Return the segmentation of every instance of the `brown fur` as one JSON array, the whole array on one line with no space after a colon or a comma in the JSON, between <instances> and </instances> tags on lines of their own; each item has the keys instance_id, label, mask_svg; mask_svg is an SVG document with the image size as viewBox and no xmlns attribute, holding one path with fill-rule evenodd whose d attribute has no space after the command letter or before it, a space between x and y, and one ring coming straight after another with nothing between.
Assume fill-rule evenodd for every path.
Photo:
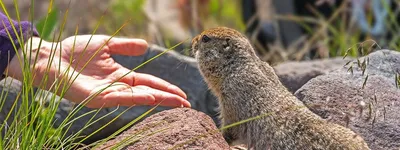
<instances>
[{"instance_id":1,"label":"brown fur","mask_svg":"<svg viewBox=\"0 0 400 150\"><path fill-rule=\"evenodd\" d=\"M324 120L312 112L299 100L288 91L280 82L272 67L258 58L255 53L253 48L247 38L237 31L229 28L221 27L207 30L194 38L192 42L192 50L196 57L202 75L213 93L218 97L220 106L221 113L222 125L228 125L243 120L265 114L270 114L265 117L236 126L223 131L224 137L230 145L233 141L237 141L257 150L264 149L321 149L362 150L369 149L364 140L350 129L344 127ZM207 36L208 40L203 41L202 36Z\"/></svg>"}]
</instances>

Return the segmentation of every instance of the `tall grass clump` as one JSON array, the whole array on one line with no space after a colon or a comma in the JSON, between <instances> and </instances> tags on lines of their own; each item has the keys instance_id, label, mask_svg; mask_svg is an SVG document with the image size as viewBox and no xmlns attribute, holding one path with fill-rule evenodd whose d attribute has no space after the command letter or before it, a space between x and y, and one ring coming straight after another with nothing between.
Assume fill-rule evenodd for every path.
<instances>
[{"instance_id":1,"label":"tall grass clump","mask_svg":"<svg viewBox=\"0 0 400 150\"><path fill-rule=\"evenodd\" d=\"M103 140L87 145L83 145L82 142L100 131L130 109L132 107L127 108L108 123L91 134L83 136L81 134L85 129L120 109L119 107L103 116L96 116L102 109L93 109L93 110L78 116L76 115L84 106L88 102L106 88L102 89L75 107L61 123L57 128L54 127L56 114L62 98L70 87L70 83L76 79L77 75L66 78L58 79L53 83L48 83L49 77L47 73L43 77L38 88L43 89L48 85L52 85L45 90L39 90L33 84L33 80L35 75L31 70L29 62L33 48L31 43L26 43L27 39L22 36L22 33L18 33L18 26L13 26L13 31L7 31L9 36L14 32L17 36L22 50L29 47L26 53L24 50L22 55L15 53L21 65L23 79L21 82L21 89L17 93L13 93L3 89L0 96L1 100L0 110L6 114L4 120L1 120L0 131L3 134L0 137L0 149L85 149L95 147L114 137L150 113L156 106L146 112L123 127L113 134ZM61 36L65 27L69 9L66 10L65 14L61 16L57 8L52 6L55 1L51 0L48 8L47 15L43 18L36 20L33 17L33 12L35 5L34 0L32 0L30 10L31 22L35 22L35 27L32 23L31 29L36 28L40 35L41 40L39 46L41 45L43 40L50 41L62 41ZM66 134L74 122L85 116L91 116L89 120L82 129L70 135ZM17 14L17 18L11 18L9 12L14 10L8 10L2 0L0 3L1 8L9 20L14 19L21 23L18 5L18 1L14 0L14 7ZM50 60L51 62L61 46L58 42L54 42L51 48ZM68 65L68 69L61 74L68 74L72 72L79 75L82 70L75 70ZM154 57L130 71L133 71L170 50L170 48L163 53ZM110 39L119 33L119 31L127 24L122 24L119 28L114 31ZM98 21L97 25L92 32L92 37L95 33L102 21L103 15ZM11 89L13 84L6 82L3 86ZM11 107L2 107L7 103L12 103ZM18 51L16 44L12 40L15 51ZM79 26L76 27L75 35L78 34ZM11 100L6 98L10 98L14 94L16 98ZM51 63L48 63L47 70L48 73ZM58 97L57 95L50 93L58 93ZM110 84L107 88L114 85ZM91 61L90 59L85 66Z\"/></svg>"}]
</instances>

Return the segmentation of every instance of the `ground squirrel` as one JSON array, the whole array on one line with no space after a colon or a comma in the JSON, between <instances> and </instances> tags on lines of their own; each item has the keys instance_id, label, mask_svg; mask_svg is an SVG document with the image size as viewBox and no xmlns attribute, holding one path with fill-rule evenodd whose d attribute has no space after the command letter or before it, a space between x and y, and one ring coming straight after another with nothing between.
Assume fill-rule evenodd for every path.
<instances>
[{"instance_id":1,"label":"ground squirrel","mask_svg":"<svg viewBox=\"0 0 400 150\"><path fill-rule=\"evenodd\" d=\"M192 40L192 50L198 62L200 71L206 82L214 94L218 97L220 106L220 114L222 125L227 125L263 114L270 114L268 116L233 127L223 131L223 136L230 145L234 141L246 144L249 148L253 148L257 150L264 149L320 149L361 150L369 149L368 146L361 137L349 129L344 127L324 120L320 117L312 112L299 100L284 87L279 80L272 67L258 58L253 48L247 38L236 30L224 27L220 27L207 30L203 32Z\"/></svg>"}]
</instances>

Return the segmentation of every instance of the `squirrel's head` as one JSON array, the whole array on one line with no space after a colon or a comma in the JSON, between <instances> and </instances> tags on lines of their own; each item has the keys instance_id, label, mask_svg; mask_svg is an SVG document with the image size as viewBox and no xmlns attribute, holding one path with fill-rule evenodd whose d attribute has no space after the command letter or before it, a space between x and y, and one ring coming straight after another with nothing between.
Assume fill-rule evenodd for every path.
<instances>
[{"instance_id":1,"label":"squirrel's head","mask_svg":"<svg viewBox=\"0 0 400 150\"><path fill-rule=\"evenodd\" d=\"M215 77L219 72L218 76L219 75L229 68L234 67L235 63L239 63L244 62L240 60L243 60L257 58L253 49L250 43L245 36L236 30L225 27L217 27L219 28L214 28L203 31L202 33L193 38L192 43L192 51L198 62L200 68L202 72L214 73Z\"/></svg>"}]
</instances>

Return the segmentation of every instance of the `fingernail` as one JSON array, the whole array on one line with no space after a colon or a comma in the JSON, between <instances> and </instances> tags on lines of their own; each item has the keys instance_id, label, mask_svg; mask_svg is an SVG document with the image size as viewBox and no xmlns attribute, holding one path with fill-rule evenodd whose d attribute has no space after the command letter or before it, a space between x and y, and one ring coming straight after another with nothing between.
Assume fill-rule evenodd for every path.
<instances>
[{"instance_id":1,"label":"fingernail","mask_svg":"<svg viewBox=\"0 0 400 150\"><path fill-rule=\"evenodd\" d=\"M187 101L187 107L190 108L191 108L191 105L189 101Z\"/></svg>"},{"instance_id":2,"label":"fingernail","mask_svg":"<svg viewBox=\"0 0 400 150\"><path fill-rule=\"evenodd\" d=\"M185 92L177 86L173 85L171 85L170 84L169 89L171 89L171 91L177 91L178 93L177 94L182 97L182 98L187 99L187 96Z\"/></svg>"}]
</instances>

